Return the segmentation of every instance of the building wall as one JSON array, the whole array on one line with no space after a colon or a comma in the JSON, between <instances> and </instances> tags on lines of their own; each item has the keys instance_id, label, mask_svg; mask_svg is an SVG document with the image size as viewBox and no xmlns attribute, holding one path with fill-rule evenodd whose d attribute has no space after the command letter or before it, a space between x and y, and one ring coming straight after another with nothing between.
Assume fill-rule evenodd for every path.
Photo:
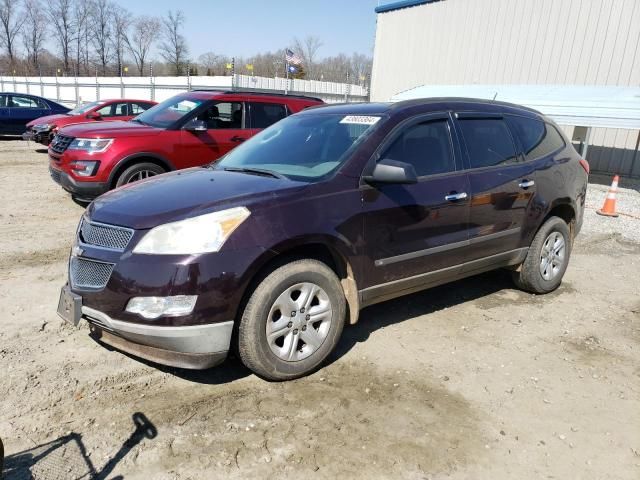
<instances>
[{"instance_id":1,"label":"building wall","mask_svg":"<svg viewBox=\"0 0 640 480\"><path fill-rule=\"evenodd\" d=\"M386 101L394 94L425 84L451 85L478 84L560 84L640 86L640 0L442 0L378 14L371 88L371 100ZM639 132L613 129L593 129L588 159L596 171L627 174L640 177L640 159L636 147Z\"/></svg>"}]
</instances>

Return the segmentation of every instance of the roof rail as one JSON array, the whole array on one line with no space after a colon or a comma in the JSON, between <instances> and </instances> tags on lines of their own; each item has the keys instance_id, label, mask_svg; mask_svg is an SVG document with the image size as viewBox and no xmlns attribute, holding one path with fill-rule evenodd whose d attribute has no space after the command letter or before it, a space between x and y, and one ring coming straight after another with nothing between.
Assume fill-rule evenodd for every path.
<instances>
[{"instance_id":1,"label":"roof rail","mask_svg":"<svg viewBox=\"0 0 640 480\"><path fill-rule=\"evenodd\" d=\"M278 96L288 98L297 98L301 99L314 100L322 102L323 100L319 98L305 95L295 94L285 94L280 91L270 90L262 90L258 91L249 89L237 88L234 90L226 90L211 88L203 87L205 88L193 88L192 91L206 91L217 92L227 94L240 94L272 96Z\"/></svg>"}]
</instances>

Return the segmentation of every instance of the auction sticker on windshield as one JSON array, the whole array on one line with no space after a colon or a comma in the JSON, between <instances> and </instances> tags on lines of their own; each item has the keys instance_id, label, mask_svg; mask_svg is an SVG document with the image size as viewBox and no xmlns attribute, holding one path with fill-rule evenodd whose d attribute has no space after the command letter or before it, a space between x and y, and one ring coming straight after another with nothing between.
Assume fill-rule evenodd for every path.
<instances>
[{"instance_id":1,"label":"auction sticker on windshield","mask_svg":"<svg viewBox=\"0 0 640 480\"><path fill-rule=\"evenodd\" d=\"M372 116L366 116L350 115L344 117L339 123L346 124L369 125L373 125L380 120L380 117Z\"/></svg>"}]
</instances>

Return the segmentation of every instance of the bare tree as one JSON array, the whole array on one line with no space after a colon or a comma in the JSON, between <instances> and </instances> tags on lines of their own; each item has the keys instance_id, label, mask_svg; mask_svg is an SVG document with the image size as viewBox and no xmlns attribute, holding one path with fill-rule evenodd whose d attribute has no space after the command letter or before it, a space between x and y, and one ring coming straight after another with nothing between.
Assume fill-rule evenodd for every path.
<instances>
[{"instance_id":1,"label":"bare tree","mask_svg":"<svg viewBox=\"0 0 640 480\"><path fill-rule=\"evenodd\" d=\"M75 70L76 74L80 74L80 69L81 61L86 57L85 68L88 66L88 50L89 46L87 40L88 40L89 22L91 15L92 4L84 0L76 0L73 9L73 23L75 34L73 38L75 45Z\"/></svg>"},{"instance_id":2,"label":"bare tree","mask_svg":"<svg viewBox=\"0 0 640 480\"><path fill-rule=\"evenodd\" d=\"M205 75L224 75L226 71L226 66L231 60L227 56L219 54L212 52L206 52L198 57L198 63Z\"/></svg>"},{"instance_id":3,"label":"bare tree","mask_svg":"<svg viewBox=\"0 0 640 480\"><path fill-rule=\"evenodd\" d=\"M111 40L114 51L115 59L118 70L119 72L123 64L126 44L127 32L131 24L131 14L126 9L114 4L111 11L111 15L112 31Z\"/></svg>"},{"instance_id":4,"label":"bare tree","mask_svg":"<svg viewBox=\"0 0 640 480\"><path fill-rule=\"evenodd\" d=\"M75 26L73 16L73 7L72 0L50 0L48 7L48 13L49 17L62 57L64 71L66 74L70 73L71 67L71 51L75 33Z\"/></svg>"},{"instance_id":5,"label":"bare tree","mask_svg":"<svg viewBox=\"0 0 640 480\"><path fill-rule=\"evenodd\" d=\"M93 0L90 12L90 21L92 33L91 37L97 60L101 67L102 75L106 75L107 67L112 57L112 45L113 25L112 4L107 0Z\"/></svg>"},{"instance_id":6,"label":"bare tree","mask_svg":"<svg viewBox=\"0 0 640 480\"><path fill-rule=\"evenodd\" d=\"M48 24L46 16L44 13L44 8L40 0L25 0L24 11L25 22L22 32L22 39L27 51L27 62L33 67L35 72L40 72L40 55L48 29Z\"/></svg>"},{"instance_id":7,"label":"bare tree","mask_svg":"<svg viewBox=\"0 0 640 480\"><path fill-rule=\"evenodd\" d=\"M24 22L23 15L18 11L20 0L0 0L0 42L5 50L10 62L10 66L13 67L16 61L15 41L17 36L21 29Z\"/></svg>"},{"instance_id":8,"label":"bare tree","mask_svg":"<svg viewBox=\"0 0 640 480\"><path fill-rule=\"evenodd\" d=\"M285 75L285 53L283 49L278 51L261 53L253 56L246 61L254 66L253 72L255 75L271 77L278 75Z\"/></svg>"},{"instance_id":9,"label":"bare tree","mask_svg":"<svg viewBox=\"0 0 640 480\"><path fill-rule=\"evenodd\" d=\"M187 61L188 49L185 38L180 32L185 21L184 14L180 11L173 12L169 11L167 16L162 20L163 28L163 41L159 47L161 56L170 64L174 67L175 75L180 75Z\"/></svg>"},{"instance_id":10,"label":"bare tree","mask_svg":"<svg viewBox=\"0 0 640 480\"><path fill-rule=\"evenodd\" d=\"M317 78L317 72L315 66L318 51L323 44L319 37L310 35L303 40L296 37L293 43L293 49L303 60L304 68L309 78Z\"/></svg>"},{"instance_id":11,"label":"bare tree","mask_svg":"<svg viewBox=\"0 0 640 480\"><path fill-rule=\"evenodd\" d=\"M148 60L149 53L154 42L156 41L158 32L160 28L160 21L154 17L143 16L136 19L132 26L131 32L125 36L125 41L128 49L133 57L139 72L140 76L144 75L144 69Z\"/></svg>"}]
</instances>

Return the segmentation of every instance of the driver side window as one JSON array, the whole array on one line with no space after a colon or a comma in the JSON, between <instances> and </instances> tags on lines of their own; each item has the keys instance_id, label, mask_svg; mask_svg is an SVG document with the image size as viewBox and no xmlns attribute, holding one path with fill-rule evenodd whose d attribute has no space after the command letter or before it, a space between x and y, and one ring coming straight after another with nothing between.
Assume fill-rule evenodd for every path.
<instances>
[{"instance_id":1,"label":"driver side window","mask_svg":"<svg viewBox=\"0 0 640 480\"><path fill-rule=\"evenodd\" d=\"M97 111L102 117L129 116L128 109L128 103L114 103L101 108Z\"/></svg>"},{"instance_id":2,"label":"driver side window","mask_svg":"<svg viewBox=\"0 0 640 480\"><path fill-rule=\"evenodd\" d=\"M404 162L413 165L418 177L455 171L455 164L450 137L448 121L443 119L424 122L408 127L390 146L382 158Z\"/></svg>"},{"instance_id":3,"label":"driver side window","mask_svg":"<svg viewBox=\"0 0 640 480\"><path fill-rule=\"evenodd\" d=\"M198 115L197 119L206 122L208 129L240 129L245 128L244 111L242 102L220 102L210 107L206 110Z\"/></svg>"}]
</instances>

